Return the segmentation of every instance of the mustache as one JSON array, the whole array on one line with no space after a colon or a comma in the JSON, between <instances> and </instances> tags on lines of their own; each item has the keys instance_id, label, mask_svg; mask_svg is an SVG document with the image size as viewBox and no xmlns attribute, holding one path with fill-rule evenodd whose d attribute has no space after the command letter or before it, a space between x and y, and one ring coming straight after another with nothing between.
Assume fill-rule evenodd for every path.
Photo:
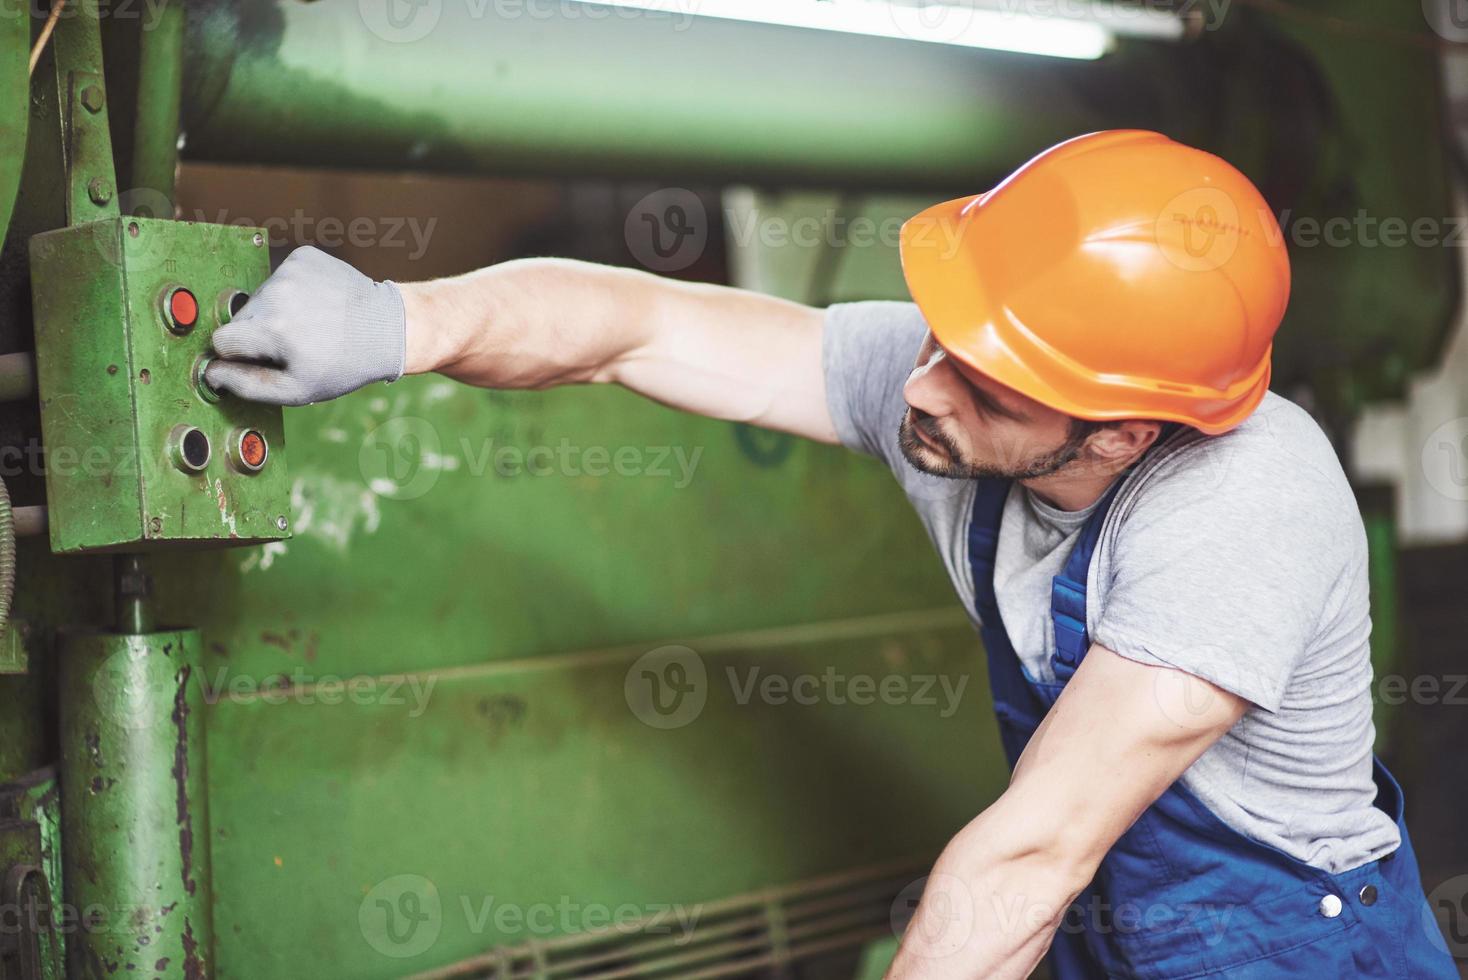
<instances>
[{"instance_id":1,"label":"mustache","mask_svg":"<svg viewBox=\"0 0 1468 980\"><path fill-rule=\"evenodd\" d=\"M925 411L909 406L909 417L912 427L926 436L953 460L958 460L962 454L955 440L943 429L941 420Z\"/></svg>"}]
</instances>

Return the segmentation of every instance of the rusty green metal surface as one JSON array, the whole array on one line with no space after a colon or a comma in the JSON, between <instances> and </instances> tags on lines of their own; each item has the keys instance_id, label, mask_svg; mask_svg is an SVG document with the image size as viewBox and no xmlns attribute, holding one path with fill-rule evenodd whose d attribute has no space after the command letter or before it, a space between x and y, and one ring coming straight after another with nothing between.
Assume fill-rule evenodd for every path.
<instances>
[{"instance_id":1,"label":"rusty green metal surface","mask_svg":"<svg viewBox=\"0 0 1468 980\"><path fill-rule=\"evenodd\" d=\"M220 976L397 977L485 953L594 929L609 916L700 908L739 893L906 856L930 857L1004 783L1007 771L992 732L980 660L962 613L943 611L685 639L690 693L663 701L664 714L626 693L645 681L647 645L357 681L355 688L319 683L221 698L211 709L211 787ZM845 679L870 678L871 690L804 700L799 682L778 698L760 692L771 679L821 678L831 671ZM909 684L906 704L872 696L886 679ZM216 770L221 757L241 767L233 773ZM676 684L666 664L655 675Z\"/></svg>"},{"instance_id":2,"label":"rusty green metal surface","mask_svg":"<svg viewBox=\"0 0 1468 980\"><path fill-rule=\"evenodd\" d=\"M116 175L108 123L107 95L103 69L102 43L99 23L100 5L84 4L58 18L51 41L61 118L63 164L65 169L67 222L72 225L114 216L118 213Z\"/></svg>"},{"instance_id":3,"label":"rusty green metal surface","mask_svg":"<svg viewBox=\"0 0 1468 980\"><path fill-rule=\"evenodd\" d=\"M62 836L66 902L78 918L67 940L68 976L100 980L119 976L200 978L212 975L213 936L205 753L204 690L198 670L199 636L185 629L138 635L76 630L65 633L60 644Z\"/></svg>"},{"instance_id":4,"label":"rusty green metal surface","mask_svg":"<svg viewBox=\"0 0 1468 980\"><path fill-rule=\"evenodd\" d=\"M31 243L32 289L35 304L38 378L48 467L47 489L52 547L59 552L149 548L194 543L242 543L288 538L288 488L280 409L207 394L198 384L197 373L231 295L256 289L269 273L263 234L256 229L122 217L35 236ZM260 472L249 472L233 461L229 446L247 429L263 433L270 452ZM170 290L186 286L197 299L198 323L183 335L168 327L166 307ZM187 471L180 462L182 433L193 427L208 438L208 465Z\"/></svg>"},{"instance_id":5,"label":"rusty green metal surface","mask_svg":"<svg viewBox=\"0 0 1468 980\"><path fill-rule=\"evenodd\" d=\"M0 241L4 238L20 183L23 166L30 108L28 90L27 64L29 44L29 18L10 14L0 18Z\"/></svg>"},{"instance_id":6,"label":"rusty green metal surface","mask_svg":"<svg viewBox=\"0 0 1468 980\"><path fill-rule=\"evenodd\" d=\"M0 977L25 979L60 980L64 977L64 940L72 922L64 905L60 839L60 791L54 768L45 768L0 787L0 882L5 894L0 899L0 950Z\"/></svg>"},{"instance_id":7,"label":"rusty green metal surface","mask_svg":"<svg viewBox=\"0 0 1468 980\"><path fill-rule=\"evenodd\" d=\"M12 617L0 634L0 674L26 674L30 661L29 651L30 629L27 624Z\"/></svg>"}]
</instances>

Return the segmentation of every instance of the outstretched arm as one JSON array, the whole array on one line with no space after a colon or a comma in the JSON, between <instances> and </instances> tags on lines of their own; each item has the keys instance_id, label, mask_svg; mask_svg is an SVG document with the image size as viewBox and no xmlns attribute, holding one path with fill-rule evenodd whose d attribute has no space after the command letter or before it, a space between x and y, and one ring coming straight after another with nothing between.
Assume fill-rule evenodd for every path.
<instances>
[{"instance_id":1,"label":"outstretched arm","mask_svg":"<svg viewBox=\"0 0 1468 980\"><path fill-rule=\"evenodd\" d=\"M545 388L563 384L615 382L667 405L707 416L750 423L832 443L838 441L826 404L821 359L821 310L739 289L674 281L636 271L561 259L520 259L451 278L411 284L375 283L340 261L310 246L296 249L231 322L215 331L214 344L220 359L207 370L208 383L246 398L282 404L303 404L337 397L370 382L433 371L482 388Z\"/></svg>"}]
</instances>

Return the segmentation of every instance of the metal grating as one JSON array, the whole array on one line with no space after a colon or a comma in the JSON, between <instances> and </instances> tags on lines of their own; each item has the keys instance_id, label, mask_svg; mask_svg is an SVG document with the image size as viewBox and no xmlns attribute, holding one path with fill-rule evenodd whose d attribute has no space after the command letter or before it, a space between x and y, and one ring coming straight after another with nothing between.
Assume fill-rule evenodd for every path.
<instances>
[{"instance_id":1,"label":"metal grating","mask_svg":"<svg viewBox=\"0 0 1468 980\"><path fill-rule=\"evenodd\" d=\"M698 922L689 936L653 936L644 931L648 921L498 948L442 968L413 975L410 980L629 980L640 977L661 980L715 980L771 974L835 953L857 951L872 941L893 936L894 900L927 872L931 862L903 861L864 868L701 904ZM907 910L899 910L899 923L905 922Z\"/></svg>"}]
</instances>

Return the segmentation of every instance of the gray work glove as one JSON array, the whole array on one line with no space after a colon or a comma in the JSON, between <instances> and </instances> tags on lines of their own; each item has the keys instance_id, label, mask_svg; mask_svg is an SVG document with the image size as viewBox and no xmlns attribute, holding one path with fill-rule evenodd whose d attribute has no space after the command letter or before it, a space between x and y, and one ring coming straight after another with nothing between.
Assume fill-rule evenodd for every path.
<instances>
[{"instance_id":1,"label":"gray work glove","mask_svg":"<svg viewBox=\"0 0 1468 980\"><path fill-rule=\"evenodd\" d=\"M397 286L390 281L378 283L313 246L297 247L229 322L216 330L211 343L219 357L207 366L204 377L209 386L249 400L284 405L303 405L338 397L377 380L395 381L405 370L406 325L403 302Z\"/></svg>"}]
</instances>

